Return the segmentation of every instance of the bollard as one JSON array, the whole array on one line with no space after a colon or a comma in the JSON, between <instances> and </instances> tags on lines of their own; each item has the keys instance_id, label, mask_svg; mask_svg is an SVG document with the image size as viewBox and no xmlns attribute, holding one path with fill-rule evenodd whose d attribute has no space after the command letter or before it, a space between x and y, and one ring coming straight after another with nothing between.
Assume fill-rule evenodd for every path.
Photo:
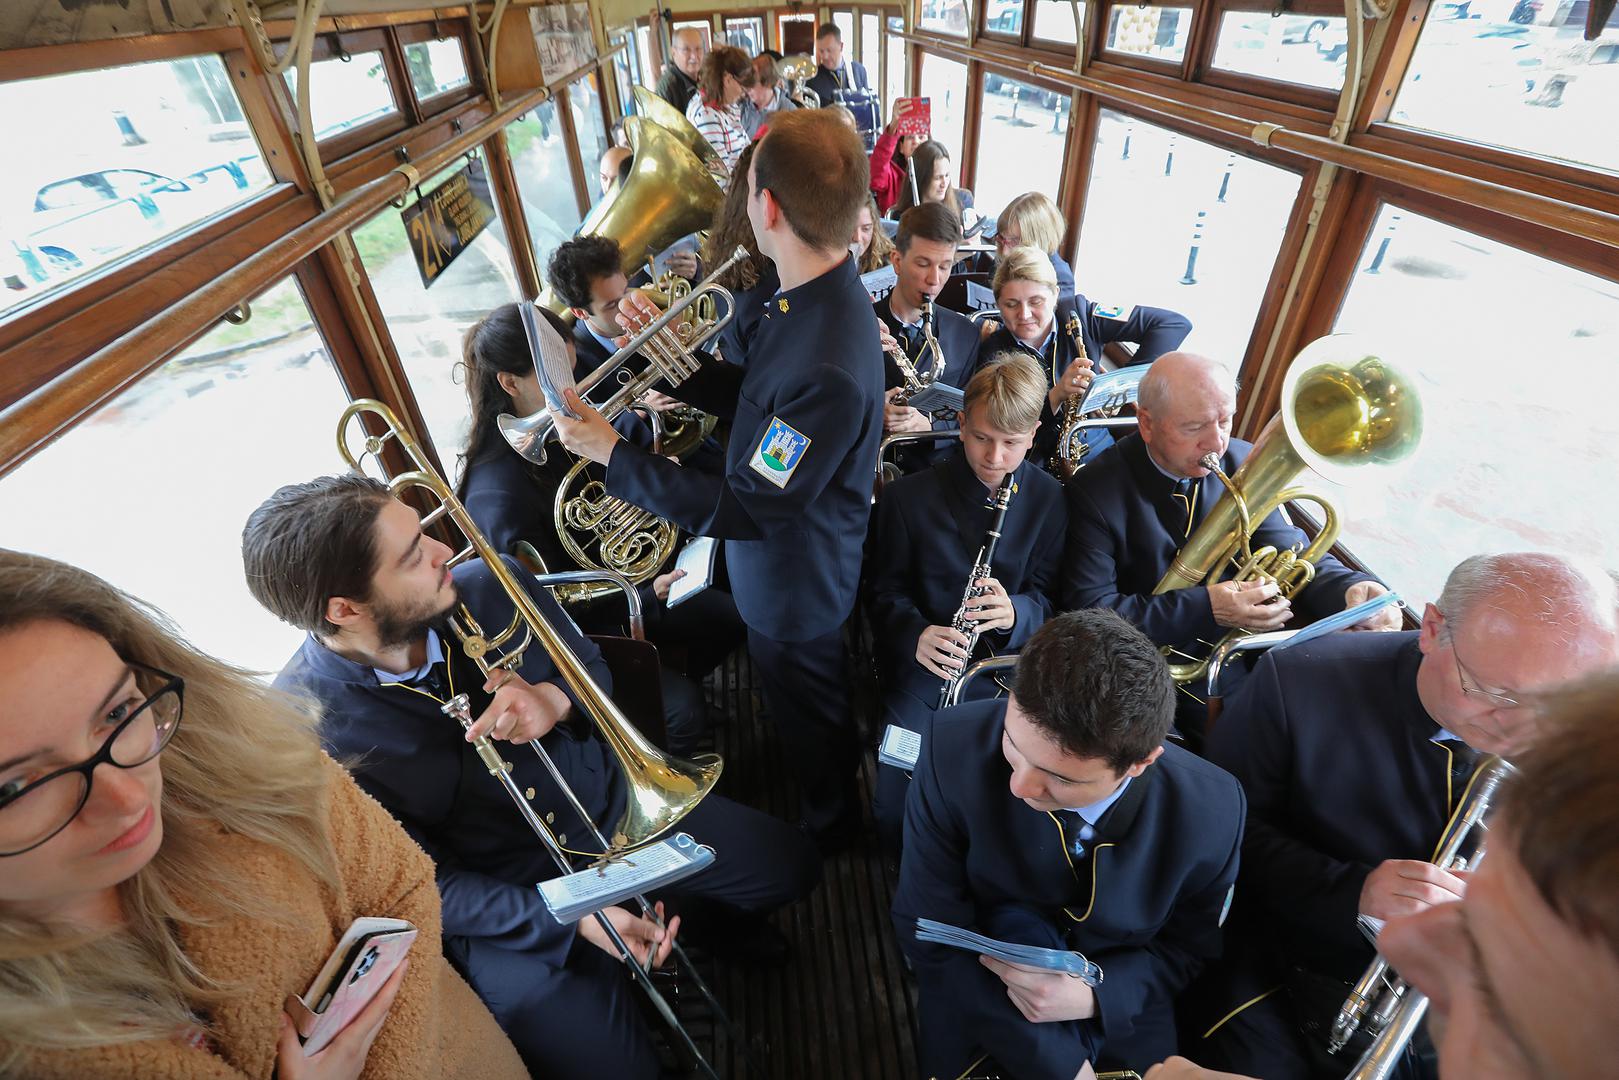
<instances>
[{"instance_id":1,"label":"bollard","mask_svg":"<svg viewBox=\"0 0 1619 1080\"><path fill-rule=\"evenodd\" d=\"M1176 136L1173 132L1169 137L1168 150L1166 156L1166 161L1163 175L1167 177L1172 174L1172 169Z\"/></svg>"},{"instance_id":2,"label":"bollard","mask_svg":"<svg viewBox=\"0 0 1619 1080\"><path fill-rule=\"evenodd\" d=\"M1195 266L1197 260L1207 212L1200 209L1197 213L1191 245L1189 251L1186 269L1180 283L1184 285L1196 285Z\"/></svg>"},{"instance_id":3,"label":"bollard","mask_svg":"<svg viewBox=\"0 0 1619 1080\"><path fill-rule=\"evenodd\" d=\"M1228 153L1226 165L1217 196L1217 202L1224 204L1226 200L1235 159L1235 153Z\"/></svg>"},{"instance_id":4,"label":"bollard","mask_svg":"<svg viewBox=\"0 0 1619 1080\"><path fill-rule=\"evenodd\" d=\"M1380 271L1390 245L1391 239L1401 217L1399 213L1391 213L1388 226L1371 263L1365 270L1366 274L1378 275Z\"/></svg>"},{"instance_id":5,"label":"bollard","mask_svg":"<svg viewBox=\"0 0 1619 1080\"><path fill-rule=\"evenodd\" d=\"M1127 124L1126 131L1123 143L1123 151L1121 157L1121 161L1130 159L1131 139L1133 132L1133 124Z\"/></svg>"}]
</instances>

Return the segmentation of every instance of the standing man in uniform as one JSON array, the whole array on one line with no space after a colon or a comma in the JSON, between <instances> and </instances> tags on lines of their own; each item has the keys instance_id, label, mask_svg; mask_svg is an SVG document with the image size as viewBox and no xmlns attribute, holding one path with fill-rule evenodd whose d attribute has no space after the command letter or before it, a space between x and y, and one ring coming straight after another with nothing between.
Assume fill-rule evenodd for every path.
<instances>
[{"instance_id":1,"label":"standing man in uniform","mask_svg":"<svg viewBox=\"0 0 1619 1080\"><path fill-rule=\"evenodd\" d=\"M1173 715L1175 690L1164 661L1146 637L1110 611L1089 610L1060 615L1037 630L1021 653L1009 699L969 702L937 717L917 765L906 806L904 850L892 914L899 939L918 976L922 1065L926 1076L955 1077L986 1056L1018 1080L1072 1080L1086 1062L1109 1068L1160 1061L1177 1050L1173 1001L1203 963L1217 953L1236 874L1244 814L1243 791L1224 771L1165 741ZM916 939L917 919L929 918L1007 942L1080 952L1103 970L1097 985L1060 973L1031 969Z\"/></svg>"},{"instance_id":2,"label":"standing man in uniform","mask_svg":"<svg viewBox=\"0 0 1619 1080\"><path fill-rule=\"evenodd\" d=\"M749 651L762 676L764 695L803 787L803 820L829 850L851 838L860 821L853 777L859 755L849 699L849 675L842 629L856 598L882 424L883 367L878 335L847 244L865 199L864 152L856 135L834 114L816 109L779 115L758 145L750 166L748 214L761 252L775 262L781 289L767 301L745 368L712 363L674 390L682 401L733 419L726 471L721 477L686 469L621 441L614 429L570 393L566 401L581 419L557 418L557 432L569 449L607 466L607 491L700 534L723 537L733 594L748 629ZM620 304L620 322L649 322L658 311L646 296L632 292Z\"/></svg>"},{"instance_id":3,"label":"standing man in uniform","mask_svg":"<svg viewBox=\"0 0 1619 1080\"><path fill-rule=\"evenodd\" d=\"M828 22L817 28L816 46L817 74L807 82L808 88L816 92L823 107L834 104L834 92L839 89L870 91L866 70L861 63L844 59L844 43L838 25Z\"/></svg>"},{"instance_id":4,"label":"standing man in uniform","mask_svg":"<svg viewBox=\"0 0 1619 1080\"><path fill-rule=\"evenodd\" d=\"M1385 920L1458 899L1467 889L1463 879L1432 863L1434 851L1482 756L1514 757L1538 735L1537 695L1619 662L1619 600L1612 577L1549 554L1515 553L1467 558L1452 571L1437 601L1425 609L1421 631L1380 634L1335 634L1263 658L1233 696L1208 742L1209 758L1241 780L1251 805L1230 948L1207 989L1207 1027L1252 1000L1217 1029L1204 1046L1187 1046L1192 1058L1273 1080L1341 1075L1363 1048L1358 1042L1330 1057L1324 1045L1339 1007L1374 953L1357 925L1357 914Z\"/></svg>"},{"instance_id":5,"label":"standing man in uniform","mask_svg":"<svg viewBox=\"0 0 1619 1080\"><path fill-rule=\"evenodd\" d=\"M688 27L675 31L671 36L671 57L667 60L656 86L656 93L684 115L690 100L697 91L697 79L705 54L702 35L697 29Z\"/></svg>"}]
</instances>

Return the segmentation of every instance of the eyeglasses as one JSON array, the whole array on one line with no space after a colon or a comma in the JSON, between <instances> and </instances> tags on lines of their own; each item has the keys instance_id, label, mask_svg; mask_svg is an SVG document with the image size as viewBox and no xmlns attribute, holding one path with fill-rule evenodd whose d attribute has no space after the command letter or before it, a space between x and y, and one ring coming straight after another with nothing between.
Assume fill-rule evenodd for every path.
<instances>
[{"instance_id":1,"label":"eyeglasses","mask_svg":"<svg viewBox=\"0 0 1619 1080\"><path fill-rule=\"evenodd\" d=\"M1492 707L1498 709L1514 709L1520 707L1522 703L1516 698L1503 694L1483 689L1478 680L1467 671L1459 657L1454 634L1447 631L1448 640L1457 670L1459 686L1466 696L1488 703Z\"/></svg>"},{"instance_id":2,"label":"eyeglasses","mask_svg":"<svg viewBox=\"0 0 1619 1080\"><path fill-rule=\"evenodd\" d=\"M150 762L168 745L179 725L182 712L184 682L181 678L131 662L137 672L162 681L160 686L122 718L93 757L30 781L0 781L0 858L18 855L44 844L74 820L88 800L96 767L105 764L127 770Z\"/></svg>"}]
</instances>

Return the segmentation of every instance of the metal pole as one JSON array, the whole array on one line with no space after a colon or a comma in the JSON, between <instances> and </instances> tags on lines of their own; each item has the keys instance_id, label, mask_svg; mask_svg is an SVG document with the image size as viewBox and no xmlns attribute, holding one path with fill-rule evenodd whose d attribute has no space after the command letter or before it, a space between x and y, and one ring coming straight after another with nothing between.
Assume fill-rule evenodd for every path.
<instances>
[{"instance_id":1,"label":"metal pole","mask_svg":"<svg viewBox=\"0 0 1619 1080\"><path fill-rule=\"evenodd\" d=\"M1198 210L1185 273L1179 282L1184 285L1196 285L1195 268L1207 214L1205 210Z\"/></svg>"}]
</instances>

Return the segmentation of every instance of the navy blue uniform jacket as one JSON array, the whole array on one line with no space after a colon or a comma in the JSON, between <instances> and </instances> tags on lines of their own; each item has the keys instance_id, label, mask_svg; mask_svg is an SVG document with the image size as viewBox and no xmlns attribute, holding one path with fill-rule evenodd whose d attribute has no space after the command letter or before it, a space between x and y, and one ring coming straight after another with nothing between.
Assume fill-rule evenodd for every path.
<instances>
[{"instance_id":1,"label":"navy blue uniform jacket","mask_svg":"<svg viewBox=\"0 0 1619 1080\"><path fill-rule=\"evenodd\" d=\"M911 691L936 694L941 681L914 660L919 634L929 625L948 625L959 605L992 514L985 504L989 494L957 445L941 462L886 486L879 501L876 543L869 571L870 595L868 611L882 657L885 682L890 687L916 684ZM1065 538L1066 515L1060 483L1030 463L1023 462L1015 474L1016 491L1010 504L992 565L993 575L1010 594L1017 618L1010 632L993 631L980 637L980 653L1016 651L1053 612L1051 599Z\"/></svg>"},{"instance_id":2,"label":"navy blue uniform jacket","mask_svg":"<svg viewBox=\"0 0 1619 1080\"><path fill-rule=\"evenodd\" d=\"M1263 658L1231 697L1208 739L1208 756L1241 780L1253 808L1244 845L1239 908L1244 925L1256 926L1295 963L1344 979L1355 979L1372 957L1372 949L1356 926L1360 890L1371 869L1386 859L1430 860L1454 804L1463 794L1449 783L1453 748L1431 742L1440 727L1423 709L1415 682L1421 659L1416 632L1395 633L1337 633Z\"/></svg>"},{"instance_id":3,"label":"navy blue uniform jacket","mask_svg":"<svg viewBox=\"0 0 1619 1080\"><path fill-rule=\"evenodd\" d=\"M1144 1065L1174 1053L1172 1028L1153 1039L1135 1039L1137 1019L1151 1010L1165 1016L1176 996L1206 960L1219 954L1223 915L1237 872L1244 811L1243 791L1227 773L1170 744L1099 821L1086 857L1069 859L1056 818L1031 808L1008 790L1011 773L1000 748L1006 701L974 701L938 715L914 774L907 802L902 865L893 907L896 931L919 979L922 1064L927 1075L955 1076L984 1050L1018 1080L1067 1080L1101 1049ZM919 916L1045 946L1056 942L1034 940L1042 924L1103 968L1096 1020L1034 1024L1026 1021L1007 997L1005 986L972 953L917 941L914 927Z\"/></svg>"},{"instance_id":4,"label":"navy blue uniform jacket","mask_svg":"<svg viewBox=\"0 0 1619 1080\"><path fill-rule=\"evenodd\" d=\"M985 363L1003 352L1021 352L1036 356L1046 373L1048 387L1054 386L1068 364L1078 356L1078 347L1066 327L1073 313L1079 313L1080 338L1095 370L1100 373L1104 345L1116 341L1138 344L1131 366L1148 364L1164 353L1177 349L1192 330L1191 323L1181 314L1165 309L1139 306L1122 310L1116 318L1104 313L1111 309L1078 294L1059 297L1053 325L1056 331L1051 350L1042 356L1020 341L1004 326L984 341L979 354ZM1044 464L1056 450L1058 419L1047 403L1033 450L1035 459ZM1106 429L1093 429L1084 438L1090 449L1085 459L1087 464L1115 441Z\"/></svg>"},{"instance_id":5,"label":"navy blue uniform jacket","mask_svg":"<svg viewBox=\"0 0 1619 1080\"><path fill-rule=\"evenodd\" d=\"M806 84L809 89L815 91L823 107L832 105L834 101L834 91L841 86L839 74L818 64L816 73ZM843 63L848 72L847 78L852 81L852 86L844 85L845 89L870 89L867 71L862 64L846 57Z\"/></svg>"},{"instance_id":6,"label":"navy blue uniform jacket","mask_svg":"<svg viewBox=\"0 0 1619 1080\"><path fill-rule=\"evenodd\" d=\"M759 326L746 369L711 363L676 390L683 401L733 421L724 476L702 473L621 443L614 451L607 474L608 492L675 521L692 533L724 538L726 563L738 610L747 626L777 642L805 641L831 632L847 618L856 598L882 425L882 362L878 335L852 259L845 259L837 268L772 299ZM751 464L777 419L810 441L784 483Z\"/></svg>"},{"instance_id":7,"label":"navy blue uniform jacket","mask_svg":"<svg viewBox=\"0 0 1619 1080\"><path fill-rule=\"evenodd\" d=\"M1199 656L1208 650L1197 641L1216 641L1226 631L1214 621L1207 589L1198 586L1152 596L1153 590L1186 540L1184 503L1174 494L1174 482L1155 467L1139 434L1129 434L1074 477L1067 485L1069 532L1059 599L1063 610L1109 607L1139 627L1157 645L1174 645ZM1370 576L1350 570L1329 554L1319 561L1315 578L1293 601L1295 626L1342 609L1347 587ZM1306 537L1277 511L1268 516L1254 534L1252 546L1274 545L1278 550L1306 542ZM1197 483L1193 529L1201 522L1226 489L1210 474ZM1232 438L1220 466L1231 476L1252 450L1252 444Z\"/></svg>"},{"instance_id":8,"label":"navy blue uniform jacket","mask_svg":"<svg viewBox=\"0 0 1619 1080\"><path fill-rule=\"evenodd\" d=\"M321 737L329 754L349 764L356 781L394 815L435 862L446 936L486 937L509 949L531 952L560 968L573 942L574 928L558 924L544 905L534 883L557 876L555 864L478 757L458 723L441 713L439 702L411 688L380 684L372 668L337 655L310 635L276 680L276 687L313 698L322 708ZM624 792L618 769L588 719L577 713L541 741L591 816L609 829L622 811ZM551 780L538 757L525 747L501 744L519 787L536 792L531 804L541 816L552 815L568 846L591 851L595 843ZM463 601L486 628L505 626L513 607L482 563L473 561L453 571ZM595 645L579 634L548 593L508 559L547 617L604 690L611 691L611 679ZM471 694L474 718L487 706L483 677L447 634L444 643L456 691ZM550 680L567 691L546 651L536 643L527 650L519 672L531 685Z\"/></svg>"},{"instance_id":9,"label":"navy blue uniform jacket","mask_svg":"<svg viewBox=\"0 0 1619 1080\"><path fill-rule=\"evenodd\" d=\"M733 319L718 335L714 343L724 361L740 367L746 366L753 341L763 320L766 308L779 290L780 283L773 263L768 262L759 279L752 288L733 292L735 306Z\"/></svg>"}]
</instances>

